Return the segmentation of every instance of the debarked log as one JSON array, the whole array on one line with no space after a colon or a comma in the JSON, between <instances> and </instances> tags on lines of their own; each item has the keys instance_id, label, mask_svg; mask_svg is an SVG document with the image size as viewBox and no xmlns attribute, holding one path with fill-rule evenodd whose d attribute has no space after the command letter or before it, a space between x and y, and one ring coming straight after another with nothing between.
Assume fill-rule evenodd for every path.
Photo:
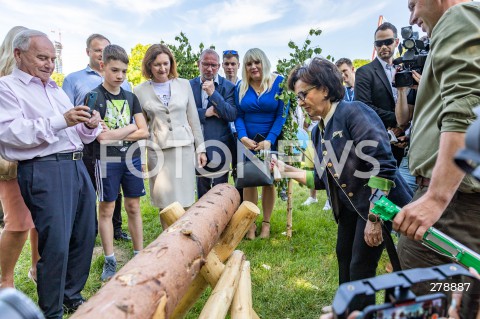
<instances>
[{"instance_id":1,"label":"debarked log","mask_svg":"<svg viewBox=\"0 0 480 319\"><path fill-rule=\"evenodd\" d=\"M169 318L178 302L187 290L205 262L205 258L218 240L239 205L240 198L238 192L234 187L227 184L216 185L186 212L183 216L129 262L103 287L90 300L80 307L71 318Z\"/></svg>"}]
</instances>

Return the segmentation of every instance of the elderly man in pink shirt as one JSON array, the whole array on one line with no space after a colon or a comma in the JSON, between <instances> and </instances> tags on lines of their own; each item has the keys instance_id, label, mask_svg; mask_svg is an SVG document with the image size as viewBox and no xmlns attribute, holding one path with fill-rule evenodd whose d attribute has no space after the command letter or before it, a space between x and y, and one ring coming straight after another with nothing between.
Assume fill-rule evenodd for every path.
<instances>
[{"instance_id":1,"label":"elderly man in pink shirt","mask_svg":"<svg viewBox=\"0 0 480 319\"><path fill-rule=\"evenodd\" d=\"M31 214L39 235L39 251L41 258L37 266L39 305L47 318L62 318L64 308L68 311L76 309L84 300L80 293L84 286L88 277L95 238L95 194L85 167L81 160L83 144L92 142L101 132L100 118L97 112L89 113L88 107L82 106L73 107L68 97L50 77L54 69L55 53L53 45L44 33L34 30L25 30L18 34L13 43L16 66L12 74L0 79L0 153L5 159L18 162L18 181L22 195Z\"/></svg>"}]
</instances>

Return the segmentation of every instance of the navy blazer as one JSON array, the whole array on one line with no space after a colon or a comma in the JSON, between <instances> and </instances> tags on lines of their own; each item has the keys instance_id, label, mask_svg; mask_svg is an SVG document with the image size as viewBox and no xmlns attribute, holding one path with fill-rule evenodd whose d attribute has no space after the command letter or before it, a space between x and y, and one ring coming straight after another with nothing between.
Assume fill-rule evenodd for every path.
<instances>
[{"instance_id":1,"label":"navy blazer","mask_svg":"<svg viewBox=\"0 0 480 319\"><path fill-rule=\"evenodd\" d=\"M392 154L387 133L384 129L379 116L369 107L361 102L355 101L351 102L341 101L338 105L332 117L327 124L323 135L317 124L312 131L312 140L316 150L315 169L315 189L326 189L330 199L332 191L337 191L339 200L341 204L353 210L351 202L366 219L369 209L369 198L371 191L367 184L372 171L376 168L378 172L376 176L394 181L396 185L390 192L388 197L396 204L401 207L409 203L412 197L411 191L406 183L397 171L396 162ZM330 171L335 190L329 190L326 169ZM335 215L339 217L340 211L334 211ZM363 172L362 177L358 172Z\"/></svg>"},{"instance_id":2,"label":"navy blazer","mask_svg":"<svg viewBox=\"0 0 480 319\"><path fill-rule=\"evenodd\" d=\"M208 104L207 108L213 105L220 118L215 116L209 117L205 117L206 109L203 109L202 102L202 93L200 76L190 80L190 81L200 121L203 128L203 134L205 142L210 140L219 141L225 144L228 148L231 155L235 145L235 141L229 122L236 120L237 112L234 96L235 92L235 85L221 76L218 76L218 86L215 82L215 91L208 99ZM218 152L219 148L208 146L206 152L208 161L213 160L213 151ZM225 156L221 154L221 163L214 163L223 165L225 162Z\"/></svg>"},{"instance_id":3,"label":"navy blazer","mask_svg":"<svg viewBox=\"0 0 480 319\"><path fill-rule=\"evenodd\" d=\"M396 127L397 122L395 115L395 102L392 89L382 64L381 64L376 57L373 61L357 69L355 76L354 97L355 101L360 101L368 105L375 110L381 119L385 127Z\"/></svg>"}]
</instances>

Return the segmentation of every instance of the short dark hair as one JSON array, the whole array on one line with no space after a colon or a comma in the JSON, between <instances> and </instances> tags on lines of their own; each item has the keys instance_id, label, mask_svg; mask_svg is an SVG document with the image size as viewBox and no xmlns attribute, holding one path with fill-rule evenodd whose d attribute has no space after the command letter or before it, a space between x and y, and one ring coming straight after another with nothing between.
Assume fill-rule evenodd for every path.
<instances>
[{"instance_id":1,"label":"short dark hair","mask_svg":"<svg viewBox=\"0 0 480 319\"><path fill-rule=\"evenodd\" d=\"M351 69L353 66L353 64L351 60L347 58L342 58L338 60L335 63L336 66L339 67L343 64L347 64L347 67L348 65Z\"/></svg>"},{"instance_id":2,"label":"short dark hair","mask_svg":"<svg viewBox=\"0 0 480 319\"><path fill-rule=\"evenodd\" d=\"M128 55L125 50L121 47L117 45L113 44L110 44L105 47L102 54L102 59L104 63L105 64L106 64L113 60L118 61L120 61L128 65L129 61Z\"/></svg>"},{"instance_id":3,"label":"short dark hair","mask_svg":"<svg viewBox=\"0 0 480 319\"><path fill-rule=\"evenodd\" d=\"M237 61L241 61L240 60L239 56L238 51L234 50L225 50L224 52L223 50L223 55L222 57L223 59L228 58L234 57L237 58Z\"/></svg>"},{"instance_id":4,"label":"short dark hair","mask_svg":"<svg viewBox=\"0 0 480 319\"><path fill-rule=\"evenodd\" d=\"M104 36L103 35L94 33L89 36L86 41L86 47L89 48L91 43L94 39L106 40L110 45L110 40Z\"/></svg>"},{"instance_id":5,"label":"short dark hair","mask_svg":"<svg viewBox=\"0 0 480 319\"><path fill-rule=\"evenodd\" d=\"M392 24L388 22L385 22L380 25L379 25L374 34L374 39L375 37L377 32L379 31L392 30L394 34L394 38L397 38L397 28Z\"/></svg>"},{"instance_id":6,"label":"short dark hair","mask_svg":"<svg viewBox=\"0 0 480 319\"><path fill-rule=\"evenodd\" d=\"M290 73L288 77L288 89L294 92L294 87L297 81L301 80L307 84L315 86L319 88L325 88L328 92L327 98L332 102L337 102L342 100L345 93L345 89L343 85L342 75L336 66L331 62L323 58L315 57L308 64L301 66L300 65L294 68Z\"/></svg>"},{"instance_id":7,"label":"short dark hair","mask_svg":"<svg viewBox=\"0 0 480 319\"><path fill-rule=\"evenodd\" d=\"M169 79L176 78L178 77L176 61L171 51L166 45L162 44L153 44L148 48L142 61L142 74L146 79L152 79L153 75L151 71L151 65L158 55L162 53L167 54L169 58L170 62L170 72L168 76Z\"/></svg>"}]
</instances>

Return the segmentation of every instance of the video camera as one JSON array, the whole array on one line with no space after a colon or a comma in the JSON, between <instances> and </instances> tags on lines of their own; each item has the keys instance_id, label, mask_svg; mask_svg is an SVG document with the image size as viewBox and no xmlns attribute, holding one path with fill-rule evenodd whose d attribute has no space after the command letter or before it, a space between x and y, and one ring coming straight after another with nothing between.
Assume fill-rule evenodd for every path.
<instances>
[{"instance_id":1,"label":"video camera","mask_svg":"<svg viewBox=\"0 0 480 319\"><path fill-rule=\"evenodd\" d=\"M395 87L409 87L418 83L412 78L412 70L422 73L430 46L429 40L420 40L418 32L414 32L411 26L401 28L401 34L403 39L403 43L399 45L400 54L402 54L405 47L406 51L404 55L392 61L395 66L403 65L402 70L395 74Z\"/></svg>"},{"instance_id":2,"label":"video camera","mask_svg":"<svg viewBox=\"0 0 480 319\"><path fill-rule=\"evenodd\" d=\"M427 268L410 269L342 284L337 291L332 306L335 319L346 319L351 312L349 308L351 303L358 298L375 295L375 292L385 291L385 304L371 305L362 310L362 319L418 318L436 318L445 317L447 313L447 296L442 292L451 290L470 293L473 289L469 283L450 283L446 281L460 276L462 281L467 277L475 278L465 269L455 264L448 264ZM418 297L409 289L412 285L427 281L435 283L430 283L432 293Z\"/></svg>"}]
</instances>

